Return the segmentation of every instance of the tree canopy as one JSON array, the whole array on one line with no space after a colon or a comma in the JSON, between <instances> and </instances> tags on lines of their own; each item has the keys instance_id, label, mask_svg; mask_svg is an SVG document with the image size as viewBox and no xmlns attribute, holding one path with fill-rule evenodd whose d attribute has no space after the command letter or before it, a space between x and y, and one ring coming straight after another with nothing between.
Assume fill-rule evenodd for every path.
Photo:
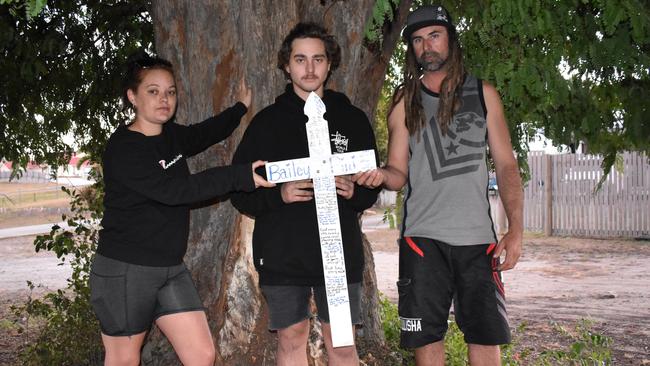
<instances>
[{"instance_id":1,"label":"tree canopy","mask_svg":"<svg viewBox=\"0 0 650 366\"><path fill-rule=\"evenodd\" d=\"M441 3L448 8L459 28L469 71L495 85L501 93L513 136L513 142L521 157L525 154L527 140L539 131L556 143L569 145L581 141L586 142L590 152L604 154L610 166L617 152L627 150L650 151L650 125L647 121L650 87L650 6L643 0L543 0L445 1ZM119 112L120 66L128 55L138 48L152 49L153 30L148 1L91 1L69 0L46 3L41 0L2 0L0 7L0 47L2 51L0 80L3 87L0 93L0 156L24 166L30 159L51 164L61 163L63 154L71 149L62 140L65 135L73 136L80 149L97 157L111 129L124 117ZM396 0L377 1L373 18L380 23L383 15L395 6Z\"/></svg>"},{"instance_id":2,"label":"tree canopy","mask_svg":"<svg viewBox=\"0 0 650 366\"><path fill-rule=\"evenodd\" d=\"M65 141L66 136L73 139L79 150L90 153L92 157L98 157L109 134L117 123L122 119L118 97L121 89L122 66L127 56L140 48L151 49L153 40L153 27L148 11L149 1L92 1L70 0L52 2L44 7L45 1L20 1L2 0L0 7L0 77L0 157L16 162L18 166L24 166L31 160L58 166L72 149Z\"/></svg>"}]
</instances>

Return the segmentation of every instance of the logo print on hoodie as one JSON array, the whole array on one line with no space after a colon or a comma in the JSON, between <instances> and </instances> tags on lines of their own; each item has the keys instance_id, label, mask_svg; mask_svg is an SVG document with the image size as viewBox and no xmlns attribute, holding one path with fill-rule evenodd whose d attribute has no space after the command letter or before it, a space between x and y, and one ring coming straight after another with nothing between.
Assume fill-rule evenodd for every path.
<instances>
[{"instance_id":1,"label":"logo print on hoodie","mask_svg":"<svg viewBox=\"0 0 650 366\"><path fill-rule=\"evenodd\" d=\"M164 159L159 161L159 163L165 170L167 169L178 161L183 157L182 154L178 154L173 160L168 163L166 163Z\"/></svg>"},{"instance_id":2,"label":"logo print on hoodie","mask_svg":"<svg viewBox=\"0 0 650 366\"><path fill-rule=\"evenodd\" d=\"M334 142L335 148L337 153L342 153L347 152L349 139L337 131L336 132L335 134L331 134L331 141Z\"/></svg>"}]
</instances>

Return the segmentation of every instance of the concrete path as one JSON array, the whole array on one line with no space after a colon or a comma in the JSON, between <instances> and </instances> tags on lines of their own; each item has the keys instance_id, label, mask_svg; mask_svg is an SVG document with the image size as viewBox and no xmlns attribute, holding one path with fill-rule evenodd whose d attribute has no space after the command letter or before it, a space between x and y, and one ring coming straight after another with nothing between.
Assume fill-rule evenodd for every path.
<instances>
[{"instance_id":1,"label":"concrete path","mask_svg":"<svg viewBox=\"0 0 650 366\"><path fill-rule=\"evenodd\" d=\"M55 223L50 223L46 224L36 225L2 229L0 229L0 239L16 237L31 235L36 235L40 234L49 233L52 227ZM60 222L56 224L67 229L70 227L64 222Z\"/></svg>"}]
</instances>

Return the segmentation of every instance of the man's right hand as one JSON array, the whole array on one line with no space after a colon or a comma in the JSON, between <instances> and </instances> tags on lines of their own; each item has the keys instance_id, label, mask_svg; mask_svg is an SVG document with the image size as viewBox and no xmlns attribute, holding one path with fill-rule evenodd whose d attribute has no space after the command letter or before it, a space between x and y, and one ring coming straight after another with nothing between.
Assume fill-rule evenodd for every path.
<instances>
[{"instance_id":1,"label":"man's right hand","mask_svg":"<svg viewBox=\"0 0 650 366\"><path fill-rule=\"evenodd\" d=\"M285 203L302 202L309 201L313 199L314 194L313 189L313 185L312 181L307 179L308 180L302 180L284 183L281 188L281 194L282 198Z\"/></svg>"},{"instance_id":2,"label":"man's right hand","mask_svg":"<svg viewBox=\"0 0 650 366\"><path fill-rule=\"evenodd\" d=\"M378 168L354 174L352 177L352 181L359 185L372 189L376 188L382 185L385 179L384 172L382 168Z\"/></svg>"}]
</instances>

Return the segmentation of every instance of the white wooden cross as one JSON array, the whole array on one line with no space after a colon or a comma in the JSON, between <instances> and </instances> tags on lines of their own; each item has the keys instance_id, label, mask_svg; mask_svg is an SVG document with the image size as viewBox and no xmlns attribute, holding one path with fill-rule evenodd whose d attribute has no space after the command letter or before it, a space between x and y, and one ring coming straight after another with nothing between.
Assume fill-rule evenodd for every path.
<instances>
[{"instance_id":1,"label":"white wooden cross","mask_svg":"<svg viewBox=\"0 0 650 366\"><path fill-rule=\"evenodd\" d=\"M274 183L279 183L304 179L312 179L316 206L326 289L333 345L337 347L353 345L353 336L340 223L335 182L335 176L350 174L376 168L375 150L368 150L338 154L331 153L328 124L323 116L327 108L315 92L311 92L305 103L304 112L309 118L306 126L310 157L266 163L266 172L267 180Z\"/></svg>"}]
</instances>

